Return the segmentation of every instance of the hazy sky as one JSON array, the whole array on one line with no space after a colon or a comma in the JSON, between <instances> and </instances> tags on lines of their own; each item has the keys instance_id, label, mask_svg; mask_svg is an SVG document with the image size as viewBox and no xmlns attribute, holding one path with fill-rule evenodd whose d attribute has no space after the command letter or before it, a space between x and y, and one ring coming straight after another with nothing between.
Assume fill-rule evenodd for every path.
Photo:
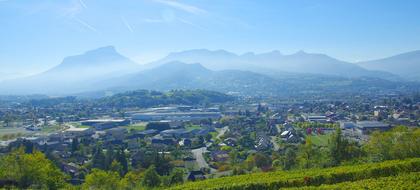
<instances>
[{"instance_id":1,"label":"hazy sky","mask_svg":"<svg viewBox=\"0 0 420 190\"><path fill-rule=\"evenodd\" d=\"M163 0L0 0L0 74L11 74L33 72L38 72L60 63L65 56L78 54L88 50L108 45L114 45L118 51L140 63L156 59L170 52L196 48L223 49L237 53L243 53L249 51L262 52L276 49L286 54L301 50L326 54L347 61L354 61L380 58L407 51L420 49L420 1L400 0L297 0L181 0L177 1Z\"/></svg>"}]
</instances>

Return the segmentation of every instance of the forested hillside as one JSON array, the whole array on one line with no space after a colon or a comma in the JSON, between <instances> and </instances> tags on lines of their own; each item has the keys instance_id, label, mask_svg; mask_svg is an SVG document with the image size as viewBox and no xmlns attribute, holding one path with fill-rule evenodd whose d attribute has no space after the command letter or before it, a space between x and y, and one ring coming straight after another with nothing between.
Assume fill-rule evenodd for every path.
<instances>
[{"instance_id":1,"label":"forested hillside","mask_svg":"<svg viewBox=\"0 0 420 190\"><path fill-rule=\"evenodd\" d=\"M99 100L97 104L104 106L117 107L146 107L164 105L176 104L193 105L211 103L222 103L233 100L233 97L222 93L212 91L202 90L175 90L167 92L163 92L143 90L138 90L114 95L110 97L106 97Z\"/></svg>"}]
</instances>

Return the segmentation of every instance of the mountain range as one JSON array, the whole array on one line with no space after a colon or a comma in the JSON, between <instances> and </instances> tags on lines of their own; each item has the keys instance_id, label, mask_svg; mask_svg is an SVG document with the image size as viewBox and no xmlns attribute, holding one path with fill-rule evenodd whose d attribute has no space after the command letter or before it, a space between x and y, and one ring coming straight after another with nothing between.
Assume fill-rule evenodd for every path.
<instances>
[{"instance_id":1,"label":"mountain range","mask_svg":"<svg viewBox=\"0 0 420 190\"><path fill-rule=\"evenodd\" d=\"M420 50L414 51L401 54L386 58L375 60L356 63L366 69L382 71L389 72L400 76L408 80L413 80L420 81Z\"/></svg>"},{"instance_id":2,"label":"mountain range","mask_svg":"<svg viewBox=\"0 0 420 190\"><path fill-rule=\"evenodd\" d=\"M301 51L290 55L284 55L277 51L259 54L249 53L238 55L222 50L211 51L204 49L191 50L172 53L157 61L144 65L140 65L118 53L114 47L108 46L89 51L83 54L67 57L58 65L45 72L29 77L13 80L4 81L0 83L0 94L44 94L57 95L80 94L97 91L104 92L117 92L140 89L166 90L175 89L205 89L226 92L235 92L244 94L263 95L345 91L384 90L395 90L420 89L418 83L408 82L404 80L416 80L418 75L415 71L419 71L420 51L400 55L384 59L355 64L335 59L323 54L314 54ZM398 63L415 69L400 68L391 63ZM411 75L405 75L408 71Z\"/></svg>"},{"instance_id":3,"label":"mountain range","mask_svg":"<svg viewBox=\"0 0 420 190\"><path fill-rule=\"evenodd\" d=\"M91 90L94 83L113 77L123 76L127 74L135 72L142 68L136 63L118 53L113 46L108 46L85 52L84 54L66 57L60 64L42 73L27 77L12 80L2 81L0 84L0 93L5 94L37 94L67 94L87 91Z\"/></svg>"},{"instance_id":4,"label":"mountain range","mask_svg":"<svg viewBox=\"0 0 420 190\"><path fill-rule=\"evenodd\" d=\"M155 62L151 63L147 66L151 67L163 64L172 61L179 61L187 63L200 63L205 67L214 70L221 70L230 69L251 71L265 74L273 72L283 72L307 74L317 74L350 77L359 77L364 76L381 78L391 80L397 80L401 78L388 72L371 70L365 69L355 64L350 63L338 60L323 54L313 54L302 51L289 55L284 55L277 51L259 54L252 53L252 52L241 55L237 55L223 50L212 51L204 49L199 49L197 50L191 50L180 52L170 54L164 58Z\"/></svg>"}]
</instances>

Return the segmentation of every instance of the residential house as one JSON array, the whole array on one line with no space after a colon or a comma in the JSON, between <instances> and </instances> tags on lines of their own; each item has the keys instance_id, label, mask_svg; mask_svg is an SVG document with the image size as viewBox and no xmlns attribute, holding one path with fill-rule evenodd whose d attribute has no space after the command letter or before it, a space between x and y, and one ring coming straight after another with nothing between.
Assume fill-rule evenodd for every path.
<instances>
[{"instance_id":1,"label":"residential house","mask_svg":"<svg viewBox=\"0 0 420 190\"><path fill-rule=\"evenodd\" d=\"M193 181L202 180L206 179L204 172L200 171L190 171L187 177L188 182L189 181Z\"/></svg>"}]
</instances>

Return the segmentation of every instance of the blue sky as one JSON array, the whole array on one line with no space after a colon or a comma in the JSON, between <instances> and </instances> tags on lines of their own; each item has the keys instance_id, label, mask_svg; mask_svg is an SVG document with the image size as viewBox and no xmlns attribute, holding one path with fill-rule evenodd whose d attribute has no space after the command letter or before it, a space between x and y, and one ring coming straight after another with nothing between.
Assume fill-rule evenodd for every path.
<instances>
[{"instance_id":1,"label":"blue sky","mask_svg":"<svg viewBox=\"0 0 420 190\"><path fill-rule=\"evenodd\" d=\"M420 49L420 1L376 0L222 0L117 0L0 0L0 73L31 73L41 71L60 63L65 56L79 54L85 51L108 45L114 45L118 51L138 62L143 63L162 57L170 52L198 48L223 49L237 53L244 53L249 51L260 52L275 50L287 54L302 50L309 52L322 53L347 61L369 60Z\"/></svg>"}]
</instances>

